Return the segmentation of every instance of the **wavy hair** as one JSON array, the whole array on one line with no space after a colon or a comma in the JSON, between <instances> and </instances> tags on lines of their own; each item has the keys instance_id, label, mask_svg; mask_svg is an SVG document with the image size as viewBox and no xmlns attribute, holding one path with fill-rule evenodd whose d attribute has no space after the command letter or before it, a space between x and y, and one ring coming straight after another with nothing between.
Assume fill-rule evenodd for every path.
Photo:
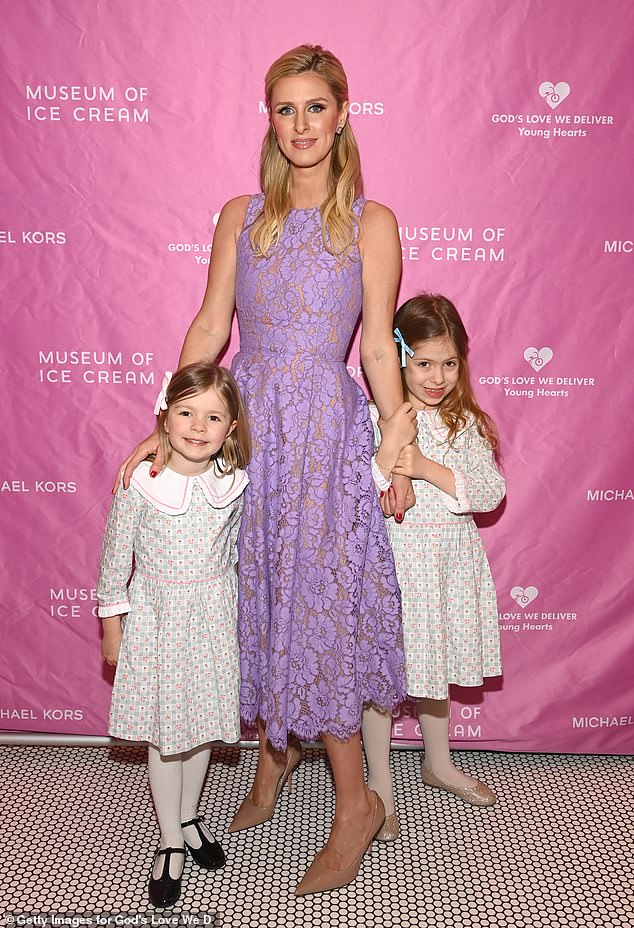
<instances>
[{"instance_id":1,"label":"wavy hair","mask_svg":"<svg viewBox=\"0 0 634 928\"><path fill-rule=\"evenodd\" d=\"M331 156L327 197L321 205L322 237L326 251L337 257L343 257L358 238L358 221L352 209L355 198L361 193L362 185L359 150L348 118L341 133L335 136ZM267 257L278 242L291 206L290 185L290 163L280 150L271 123L269 125L261 147L260 166L260 184L265 196L263 208L252 224L250 232L251 245L257 255ZM283 78L308 72L312 72L326 82L340 110L348 98L347 78L340 61L330 52L317 45L304 44L285 53L272 64L265 77L265 100L270 115L273 87Z\"/></svg>"},{"instance_id":2,"label":"wavy hair","mask_svg":"<svg viewBox=\"0 0 634 928\"><path fill-rule=\"evenodd\" d=\"M218 476L233 474L238 468L245 469L250 459L251 445L247 416L236 381L227 369L207 362L196 362L183 367L174 374L167 389L166 398L167 410L161 410L158 416L159 440L166 464L173 452L164 426L170 406L213 388L226 406L232 421L236 421L237 425L231 434L227 435L221 447L212 458L214 470Z\"/></svg>"},{"instance_id":3,"label":"wavy hair","mask_svg":"<svg viewBox=\"0 0 634 928\"><path fill-rule=\"evenodd\" d=\"M448 431L448 442L451 447L460 429L466 428L470 415L475 422L478 433L495 452L499 452L499 439L496 427L492 419L477 403L471 384L468 361L469 339L461 318L452 302L440 294L422 293L404 303L399 309L394 319L394 327L399 329L406 343L413 349L416 345L429 339L446 337L452 342L459 359L459 376L455 387L443 400L439 407L439 414ZM407 392L403 368L402 373L405 396Z\"/></svg>"}]
</instances>

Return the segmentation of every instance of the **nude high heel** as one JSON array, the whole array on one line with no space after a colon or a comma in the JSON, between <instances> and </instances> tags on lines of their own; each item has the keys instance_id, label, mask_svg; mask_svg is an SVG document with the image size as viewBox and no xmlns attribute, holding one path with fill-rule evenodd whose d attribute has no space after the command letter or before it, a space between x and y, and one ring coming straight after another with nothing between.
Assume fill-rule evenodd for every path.
<instances>
[{"instance_id":1,"label":"nude high heel","mask_svg":"<svg viewBox=\"0 0 634 928\"><path fill-rule=\"evenodd\" d=\"M292 790L292 775L302 758L301 748L289 744L287 750L287 757L286 764L277 782L273 802L265 806L256 805L251 799L249 795L245 798L235 815L227 831L232 833L259 825L271 819L281 792L285 784L288 783L289 794Z\"/></svg>"},{"instance_id":2,"label":"nude high heel","mask_svg":"<svg viewBox=\"0 0 634 928\"><path fill-rule=\"evenodd\" d=\"M321 850L316 856L295 890L295 895L302 895L318 892L322 892L342 887L353 881L358 874L362 860L372 841L380 830L385 819L385 809L382 801L376 792L371 791L374 801L362 850L348 867L342 870L330 870L321 863Z\"/></svg>"}]
</instances>

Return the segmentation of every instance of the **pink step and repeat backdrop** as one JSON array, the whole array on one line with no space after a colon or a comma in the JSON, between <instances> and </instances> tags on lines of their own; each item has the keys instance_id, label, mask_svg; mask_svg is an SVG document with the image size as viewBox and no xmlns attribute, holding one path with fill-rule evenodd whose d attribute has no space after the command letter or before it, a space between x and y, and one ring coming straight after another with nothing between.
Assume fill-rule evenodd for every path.
<instances>
[{"instance_id":1,"label":"pink step and repeat backdrop","mask_svg":"<svg viewBox=\"0 0 634 928\"><path fill-rule=\"evenodd\" d=\"M229 197L257 190L258 149L266 126L262 77L273 58L302 41L320 42L341 57L350 79L352 120L361 147L366 195L391 206L399 221L403 253L402 300L423 288L443 292L458 304L472 337L472 367L480 401L499 423L509 495L499 511L480 520L498 591L505 676L477 690L456 690L450 729L454 746L522 751L630 753L634 719L632 700L633 589L632 368L632 17L632 1L462 0L269 0L262 2L127 0L3 0L2 155L5 172L0 238L3 301L1 502L3 519L0 728L104 736L112 677L101 661L94 589L102 531L118 462L151 425L151 409L164 368L174 367L185 331L202 298L217 213ZM418 739L413 706L405 706L393 725L396 742ZM349 372L363 383L356 340L349 354ZM238 350L235 330L224 362Z\"/></svg>"}]
</instances>

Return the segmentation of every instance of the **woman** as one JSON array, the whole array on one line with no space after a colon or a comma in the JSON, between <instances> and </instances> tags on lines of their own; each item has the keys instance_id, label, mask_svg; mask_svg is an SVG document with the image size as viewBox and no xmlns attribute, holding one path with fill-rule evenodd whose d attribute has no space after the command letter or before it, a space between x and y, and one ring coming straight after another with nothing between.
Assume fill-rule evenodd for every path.
<instances>
[{"instance_id":1,"label":"woman","mask_svg":"<svg viewBox=\"0 0 634 928\"><path fill-rule=\"evenodd\" d=\"M261 195L236 197L224 206L216 226L206 295L185 339L179 364L215 359L229 337L235 301L240 329L240 351L232 364L250 419L254 446L240 539L238 628L241 654L241 713L249 721L257 720L260 749L254 784L231 824L232 832L270 819L281 789L302 756L296 739L323 739L333 771L337 806L330 837L295 891L300 894L343 886L356 877L363 855L385 819L382 801L364 783L359 729L364 702L389 710L403 699L404 679L399 597L391 552L371 476L373 436L365 395L347 373L345 356L360 310L362 314L361 359L381 416L389 417L404 399L390 327L402 261L395 217L385 207L357 196L361 176L358 150L348 119L348 84L339 60L318 46L303 45L286 53L271 66L264 82L270 122L261 151ZM397 509L403 512L408 482L397 485ZM151 440L140 445L128 469L155 444Z\"/></svg>"}]
</instances>

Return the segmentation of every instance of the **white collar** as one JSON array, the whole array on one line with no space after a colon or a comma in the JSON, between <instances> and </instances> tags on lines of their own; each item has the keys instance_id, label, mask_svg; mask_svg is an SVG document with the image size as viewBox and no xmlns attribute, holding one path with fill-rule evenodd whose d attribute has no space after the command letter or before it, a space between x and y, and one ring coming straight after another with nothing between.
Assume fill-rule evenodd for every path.
<instances>
[{"instance_id":1,"label":"white collar","mask_svg":"<svg viewBox=\"0 0 634 928\"><path fill-rule=\"evenodd\" d=\"M194 485L199 486L210 506L216 509L223 509L241 495L249 481L246 471L238 469L232 474L220 477L216 475L213 467L200 475L191 477L179 474L167 467L160 474L153 478L149 476L152 463L145 461L139 464L132 475L131 483L140 494L158 510L169 515L180 515L186 512L190 506Z\"/></svg>"},{"instance_id":2,"label":"white collar","mask_svg":"<svg viewBox=\"0 0 634 928\"><path fill-rule=\"evenodd\" d=\"M419 424L423 422L436 440L441 443L447 441L448 429L437 410L419 410L417 413L417 420ZM465 426L458 430L455 437L461 435L471 427L472 423L471 417L469 415Z\"/></svg>"}]
</instances>

